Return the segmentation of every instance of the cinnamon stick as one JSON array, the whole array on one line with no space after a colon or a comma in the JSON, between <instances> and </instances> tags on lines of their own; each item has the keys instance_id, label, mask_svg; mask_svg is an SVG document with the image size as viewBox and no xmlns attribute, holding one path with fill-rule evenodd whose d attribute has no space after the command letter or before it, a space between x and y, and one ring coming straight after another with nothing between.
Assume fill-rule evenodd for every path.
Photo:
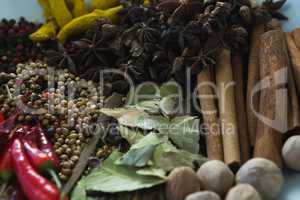
<instances>
[{"instance_id":1,"label":"cinnamon stick","mask_svg":"<svg viewBox=\"0 0 300 200\"><path fill-rule=\"evenodd\" d=\"M259 118L257 128L257 134L254 152L254 157L261 157L274 161L280 168L282 165L281 153L282 143L282 134L280 128L284 128L278 125L284 126L284 120L286 120L287 110L286 92L279 93L280 90L286 89L287 75L287 70L285 70L289 64L287 51L284 32L278 30L274 30L266 33L261 37L261 45L259 53L260 79L263 80L267 80L266 84L262 84L265 88L261 91L260 95Z\"/></svg>"},{"instance_id":2,"label":"cinnamon stick","mask_svg":"<svg viewBox=\"0 0 300 200\"><path fill-rule=\"evenodd\" d=\"M231 52L225 48L220 55L217 62L216 69L216 79L217 85L219 92L219 106L221 123L222 131L223 144L224 158L225 163L229 165L235 165L241 163L240 152L240 147L237 126L236 105L235 100L233 75L231 61Z\"/></svg>"},{"instance_id":3,"label":"cinnamon stick","mask_svg":"<svg viewBox=\"0 0 300 200\"><path fill-rule=\"evenodd\" d=\"M246 106L248 125L248 130L250 142L250 143L253 147L255 143L256 133L257 123L257 119L255 115L253 110L257 111L259 107L259 92L257 93L252 94L253 90L253 89L258 82L259 80L259 66L258 61L260 42L260 38L263 33L265 33L265 25L263 24L259 24L254 27L253 30L251 37L251 46L248 67L248 73L247 94Z\"/></svg>"},{"instance_id":4,"label":"cinnamon stick","mask_svg":"<svg viewBox=\"0 0 300 200\"><path fill-rule=\"evenodd\" d=\"M300 71L300 59L299 59L300 53L297 49L291 34L290 33L286 33L286 39L288 46L288 51L291 59L290 60L290 64L288 68L288 91L289 95L288 120L289 125L288 123L289 130L293 130L300 127L299 98L298 100L297 89L298 87L295 85L297 84L296 80L299 81L300 79L298 76L300 75L294 72ZM296 69L298 66L299 70ZM296 63L297 61L298 60L299 63Z\"/></svg>"},{"instance_id":5,"label":"cinnamon stick","mask_svg":"<svg viewBox=\"0 0 300 200\"><path fill-rule=\"evenodd\" d=\"M290 131L300 127L300 116L299 100L297 94L295 83L294 75L291 68L291 65L289 65L288 68L288 99L289 97L288 106L288 130Z\"/></svg>"},{"instance_id":6,"label":"cinnamon stick","mask_svg":"<svg viewBox=\"0 0 300 200\"><path fill-rule=\"evenodd\" d=\"M296 45L300 51L300 28L298 28L292 31L292 35Z\"/></svg>"},{"instance_id":7,"label":"cinnamon stick","mask_svg":"<svg viewBox=\"0 0 300 200\"><path fill-rule=\"evenodd\" d=\"M244 163L249 160L250 156L250 144L248 132L248 124L246 112L246 106L244 92L244 69L241 55L237 54L233 56L232 61L233 75L235 83L235 94L236 108L238 109L237 116L238 129L240 146L241 159L242 163Z\"/></svg>"},{"instance_id":8,"label":"cinnamon stick","mask_svg":"<svg viewBox=\"0 0 300 200\"><path fill-rule=\"evenodd\" d=\"M286 33L286 43L287 41L289 55L291 59L291 63L295 79L296 86L297 90L297 93L300 94L300 51L297 47L291 34L290 33Z\"/></svg>"},{"instance_id":9,"label":"cinnamon stick","mask_svg":"<svg viewBox=\"0 0 300 200\"><path fill-rule=\"evenodd\" d=\"M216 95L212 88L215 84L212 77L213 77L212 70L210 66L206 66L202 71L198 73L197 78L197 87L198 95L204 122L206 126L208 131L206 139L206 143L207 155L209 159L215 160L219 160L223 161L223 152L222 137L220 129L218 118L217 116L218 112L216 104L213 95Z\"/></svg>"},{"instance_id":10,"label":"cinnamon stick","mask_svg":"<svg viewBox=\"0 0 300 200\"><path fill-rule=\"evenodd\" d=\"M291 67L292 66L291 62L289 62L288 69L288 131L290 131L294 130L300 126L300 122L299 103L298 99L297 92L293 70ZM270 30L278 30L283 31L280 21L276 19L272 19L267 25ZM289 33L286 33L287 40L295 49L295 45L293 45L293 42L289 35Z\"/></svg>"}]
</instances>

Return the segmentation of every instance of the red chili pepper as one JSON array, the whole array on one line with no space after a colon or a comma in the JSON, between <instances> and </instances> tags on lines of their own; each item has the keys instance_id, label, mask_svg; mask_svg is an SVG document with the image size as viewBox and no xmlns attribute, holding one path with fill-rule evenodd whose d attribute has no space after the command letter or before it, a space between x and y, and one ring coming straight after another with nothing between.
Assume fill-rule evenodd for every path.
<instances>
[{"instance_id":1,"label":"red chili pepper","mask_svg":"<svg viewBox=\"0 0 300 200\"><path fill-rule=\"evenodd\" d=\"M9 200L25 200L27 199L19 184L17 182L14 186L14 191L12 192L11 199Z\"/></svg>"},{"instance_id":2,"label":"red chili pepper","mask_svg":"<svg viewBox=\"0 0 300 200\"><path fill-rule=\"evenodd\" d=\"M13 160L15 172L25 194L29 200L60 200L60 193L56 186L52 183L37 173L30 163L26 156L24 147L20 140L21 139L15 139L12 145L11 152Z\"/></svg>"},{"instance_id":3,"label":"red chili pepper","mask_svg":"<svg viewBox=\"0 0 300 200\"><path fill-rule=\"evenodd\" d=\"M12 159L11 154L11 144L7 144L5 148L2 152L0 158L0 178L4 181L6 182L10 180L14 174Z\"/></svg>"},{"instance_id":4,"label":"red chili pepper","mask_svg":"<svg viewBox=\"0 0 300 200\"><path fill-rule=\"evenodd\" d=\"M58 167L59 165L59 160L57 156L54 151L53 147L50 141L48 140L44 131L40 124L37 124L35 128L36 128L36 132L38 136L39 144L38 142L40 150L48 155L49 159L55 164L55 167Z\"/></svg>"},{"instance_id":5,"label":"red chili pepper","mask_svg":"<svg viewBox=\"0 0 300 200\"><path fill-rule=\"evenodd\" d=\"M15 114L11 116L4 120L5 121L0 122L0 149L8 142L9 136L11 132L15 126L15 122L16 120L17 114Z\"/></svg>"},{"instance_id":6,"label":"red chili pepper","mask_svg":"<svg viewBox=\"0 0 300 200\"><path fill-rule=\"evenodd\" d=\"M31 141L24 139L22 141L27 154L30 160L34 167L38 168L40 171L45 172L50 169L54 169L56 167L56 163L44 152L39 149L36 144Z\"/></svg>"},{"instance_id":7,"label":"red chili pepper","mask_svg":"<svg viewBox=\"0 0 300 200\"><path fill-rule=\"evenodd\" d=\"M0 112L0 123L4 121L5 119L4 115Z\"/></svg>"}]
</instances>

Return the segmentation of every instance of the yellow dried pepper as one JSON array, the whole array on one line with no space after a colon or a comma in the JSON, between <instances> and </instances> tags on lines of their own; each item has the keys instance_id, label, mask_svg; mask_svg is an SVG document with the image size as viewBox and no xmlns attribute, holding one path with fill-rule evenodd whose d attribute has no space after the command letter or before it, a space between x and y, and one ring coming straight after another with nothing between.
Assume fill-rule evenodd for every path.
<instances>
[{"instance_id":1,"label":"yellow dried pepper","mask_svg":"<svg viewBox=\"0 0 300 200\"><path fill-rule=\"evenodd\" d=\"M49 39L54 38L56 37L57 29L58 28L56 22L52 20L46 23L40 28L35 32L30 35L30 39L36 42L39 42L44 41Z\"/></svg>"},{"instance_id":2,"label":"yellow dried pepper","mask_svg":"<svg viewBox=\"0 0 300 200\"><path fill-rule=\"evenodd\" d=\"M144 0L143 5L146 6L146 7L151 5L151 1L149 0Z\"/></svg>"},{"instance_id":3,"label":"yellow dried pepper","mask_svg":"<svg viewBox=\"0 0 300 200\"><path fill-rule=\"evenodd\" d=\"M101 10L97 9L93 11L93 12L74 19L60 30L59 34L57 35L57 39L62 43L63 43L72 35L78 34L83 32L89 29L96 23L97 19L101 18L105 18L115 23L118 19L118 14L123 8L122 4L119 6L106 10Z\"/></svg>"},{"instance_id":4,"label":"yellow dried pepper","mask_svg":"<svg viewBox=\"0 0 300 200\"><path fill-rule=\"evenodd\" d=\"M48 0L38 0L39 3L43 10L43 15L46 21L48 21L52 19L53 17L51 11L50 5Z\"/></svg>"},{"instance_id":5,"label":"yellow dried pepper","mask_svg":"<svg viewBox=\"0 0 300 200\"><path fill-rule=\"evenodd\" d=\"M63 0L49 0L50 8L51 8L51 12L57 23L60 28L61 28L72 20L72 15L67 6L65 1Z\"/></svg>"},{"instance_id":6,"label":"yellow dried pepper","mask_svg":"<svg viewBox=\"0 0 300 200\"><path fill-rule=\"evenodd\" d=\"M78 17L79 17L88 13L84 0L71 0L72 6L72 13L75 18Z\"/></svg>"},{"instance_id":7,"label":"yellow dried pepper","mask_svg":"<svg viewBox=\"0 0 300 200\"><path fill-rule=\"evenodd\" d=\"M116 6L120 4L120 1L118 0L92 0L90 6L90 8L93 12L93 10L98 9L105 10Z\"/></svg>"}]
</instances>

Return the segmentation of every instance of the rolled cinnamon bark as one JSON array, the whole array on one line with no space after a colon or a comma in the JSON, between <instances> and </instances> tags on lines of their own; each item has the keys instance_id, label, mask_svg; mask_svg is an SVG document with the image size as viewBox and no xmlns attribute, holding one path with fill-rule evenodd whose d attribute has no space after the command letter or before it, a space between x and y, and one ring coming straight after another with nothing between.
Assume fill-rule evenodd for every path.
<instances>
[{"instance_id":1,"label":"rolled cinnamon bark","mask_svg":"<svg viewBox=\"0 0 300 200\"><path fill-rule=\"evenodd\" d=\"M218 120L218 111L215 100L213 96L218 94L212 88L215 84L212 77L213 77L212 70L210 66L206 66L202 71L198 73L197 78L197 88L199 100L202 112L204 123L206 125L208 132L207 131L206 143L207 155L209 159L215 160L219 160L223 161L223 151L222 138L219 121Z\"/></svg>"},{"instance_id":2,"label":"rolled cinnamon bark","mask_svg":"<svg viewBox=\"0 0 300 200\"><path fill-rule=\"evenodd\" d=\"M287 68L289 64L288 56L285 39L285 34L279 30L275 30L265 33L261 38L261 45L259 53L260 78L263 89L260 94L259 118L257 128L257 134L254 152L254 157L261 157L274 161L280 168L282 165L281 153L282 143L282 131L284 131L287 117L287 92L283 92L287 90Z\"/></svg>"},{"instance_id":3,"label":"rolled cinnamon bark","mask_svg":"<svg viewBox=\"0 0 300 200\"><path fill-rule=\"evenodd\" d=\"M300 127L300 115L299 101L296 89L294 75L290 65L289 64L288 71L288 99L289 97L288 104L288 130L290 131Z\"/></svg>"},{"instance_id":4,"label":"rolled cinnamon bark","mask_svg":"<svg viewBox=\"0 0 300 200\"><path fill-rule=\"evenodd\" d=\"M259 104L259 92L252 94L253 93L253 89L258 82L259 80L259 65L258 61L259 53L260 42L260 38L263 33L265 33L265 24L260 24L255 26L252 32L251 39L251 46L248 67L248 73L247 94L246 108L247 114L248 126L248 130L250 142L250 143L253 147L255 143L257 124L257 119L255 115L253 109L258 112Z\"/></svg>"},{"instance_id":5,"label":"rolled cinnamon bark","mask_svg":"<svg viewBox=\"0 0 300 200\"><path fill-rule=\"evenodd\" d=\"M220 55L217 61L216 70L216 79L217 85L219 92L219 108L220 116L222 131L223 144L224 158L225 163L231 166L234 166L241 163L240 152L239 135L238 137L237 123L236 108L234 86L234 82L231 61L231 52L225 48Z\"/></svg>"},{"instance_id":6,"label":"rolled cinnamon bark","mask_svg":"<svg viewBox=\"0 0 300 200\"><path fill-rule=\"evenodd\" d=\"M300 94L300 51L297 47L295 42L291 34L292 33L286 33L286 43L287 41L289 55L291 59L291 63L294 75L297 91L298 94Z\"/></svg>"},{"instance_id":7,"label":"rolled cinnamon bark","mask_svg":"<svg viewBox=\"0 0 300 200\"><path fill-rule=\"evenodd\" d=\"M300 28L298 28L292 31L292 35L296 45L300 51Z\"/></svg>"},{"instance_id":8,"label":"rolled cinnamon bark","mask_svg":"<svg viewBox=\"0 0 300 200\"><path fill-rule=\"evenodd\" d=\"M250 156L250 144L248 130L248 124L246 111L246 107L244 91L244 68L241 55L237 54L233 56L232 61L233 75L235 83L235 94L236 108L238 109L237 116L238 129L240 146L241 159L242 163L244 163L249 160Z\"/></svg>"}]
</instances>

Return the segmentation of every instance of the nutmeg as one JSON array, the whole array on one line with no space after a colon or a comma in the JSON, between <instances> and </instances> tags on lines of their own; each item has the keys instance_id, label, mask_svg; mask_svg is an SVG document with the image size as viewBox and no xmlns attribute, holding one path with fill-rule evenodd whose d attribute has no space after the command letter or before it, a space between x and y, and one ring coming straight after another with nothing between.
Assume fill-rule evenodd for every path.
<instances>
[{"instance_id":1,"label":"nutmeg","mask_svg":"<svg viewBox=\"0 0 300 200\"><path fill-rule=\"evenodd\" d=\"M166 187L166 194L167 200L184 200L186 196L190 194L195 192L200 191L201 187L200 186L200 182L195 172L191 168L187 167L181 167L174 169L169 175Z\"/></svg>"},{"instance_id":2,"label":"nutmeg","mask_svg":"<svg viewBox=\"0 0 300 200\"><path fill-rule=\"evenodd\" d=\"M226 200L261 200L261 198L259 194L256 189L252 186L248 184L240 184L234 187L229 191L227 195Z\"/></svg>"},{"instance_id":3,"label":"nutmeg","mask_svg":"<svg viewBox=\"0 0 300 200\"><path fill-rule=\"evenodd\" d=\"M282 151L282 155L285 163L287 167L293 170L300 171L300 160L299 162L300 154L300 136L292 136L294 137L289 138L284 145Z\"/></svg>"},{"instance_id":4,"label":"nutmeg","mask_svg":"<svg viewBox=\"0 0 300 200\"><path fill-rule=\"evenodd\" d=\"M198 176L201 182L202 186L205 190L212 191L218 194L222 197L224 197L230 188L233 186L234 182L234 175L233 173L226 164L220 161L216 160L212 160L207 162L201 166L197 173Z\"/></svg>"},{"instance_id":5,"label":"nutmeg","mask_svg":"<svg viewBox=\"0 0 300 200\"><path fill-rule=\"evenodd\" d=\"M261 158L257 158L250 160L243 165L238 172L236 176L236 183L246 183L252 185L260 194L263 199L274 199L278 196L281 191L283 184L284 180L282 172L280 168L278 168L276 164L269 160Z\"/></svg>"},{"instance_id":6,"label":"nutmeg","mask_svg":"<svg viewBox=\"0 0 300 200\"><path fill-rule=\"evenodd\" d=\"M215 193L210 191L200 191L202 192L197 192L189 195L184 199L186 200L221 200L221 199L218 194Z\"/></svg>"}]
</instances>

